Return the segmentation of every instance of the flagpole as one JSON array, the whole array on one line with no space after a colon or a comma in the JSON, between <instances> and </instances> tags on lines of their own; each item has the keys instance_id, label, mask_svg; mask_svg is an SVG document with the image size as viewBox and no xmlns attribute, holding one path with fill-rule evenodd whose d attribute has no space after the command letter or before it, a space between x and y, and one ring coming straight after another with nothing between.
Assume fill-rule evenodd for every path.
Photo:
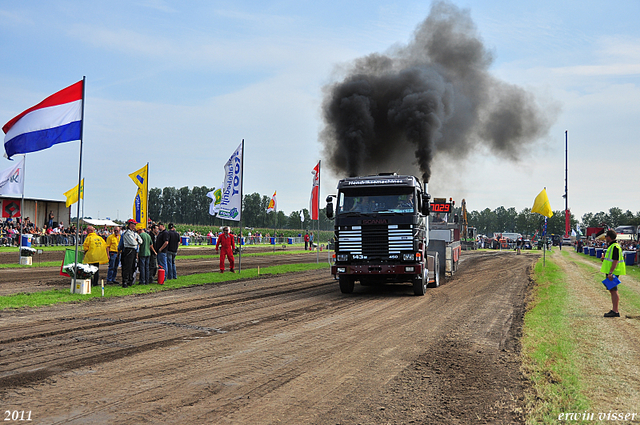
<instances>
[{"instance_id":1,"label":"flagpole","mask_svg":"<svg viewBox=\"0 0 640 425\"><path fill-rule=\"evenodd\" d=\"M273 251L275 254L275 248L277 241L277 231L276 233L277 225L277 207L275 199L274 201L274 212L275 216L274 221L274 238Z\"/></svg>"},{"instance_id":2,"label":"flagpole","mask_svg":"<svg viewBox=\"0 0 640 425\"><path fill-rule=\"evenodd\" d=\"M23 181L23 187L21 200L20 215L21 223L20 228L20 232L18 241L19 255L19 262L21 261L21 257L22 238L24 223L24 180ZM26 154L24 154L23 167L22 171L23 175L22 178L24 179L25 176L26 160ZM37 221L37 216L36 219Z\"/></svg>"},{"instance_id":3,"label":"flagpole","mask_svg":"<svg viewBox=\"0 0 640 425\"><path fill-rule=\"evenodd\" d=\"M239 273L241 273L241 268L242 246L242 217L243 195L243 185L244 163L244 139L242 139L241 148L242 155L241 160L241 167L240 190L240 218L239 222L240 226L239 255Z\"/></svg>"},{"instance_id":4,"label":"flagpole","mask_svg":"<svg viewBox=\"0 0 640 425\"><path fill-rule=\"evenodd\" d=\"M78 203L80 200L80 196L82 200L82 219L84 220L85 203L84 194L84 183L82 183L82 188L78 190Z\"/></svg>"},{"instance_id":5,"label":"flagpole","mask_svg":"<svg viewBox=\"0 0 640 425\"><path fill-rule=\"evenodd\" d=\"M320 221L320 207L319 209L320 201L320 196L321 190L320 192L321 186L320 188L321 170L321 160L319 160L318 163L318 197L317 201L318 203L317 228L318 228L316 236L316 240L317 246L316 250L317 256L317 265L319 262L319 249L320 245L319 241Z\"/></svg>"},{"instance_id":6,"label":"flagpole","mask_svg":"<svg viewBox=\"0 0 640 425\"><path fill-rule=\"evenodd\" d=\"M565 198L565 233L564 237L567 238L569 237L570 219L570 215L568 205L568 129L565 133L565 193L563 197Z\"/></svg>"},{"instance_id":7,"label":"flagpole","mask_svg":"<svg viewBox=\"0 0 640 425\"><path fill-rule=\"evenodd\" d=\"M82 178L82 162L83 140L84 115L85 99L85 92L86 76L83 76L82 95L81 123L80 126L80 141L79 162L78 193L80 190ZM76 226L75 251L75 266L73 280L73 291L75 294L76 288L76 279L78 267L78 250L79 228L80 207L80 203L78 199L77 209Z\"/></svg>"},{"instance_id":8,"label":"flagpole","mask_svg":"<svg viewBox=\"0 0 640 425\"><path fill-rule=\"evenodd\" d=\"M149 171L149 162L147 162L147 175L145 180L146 188L145 208L146 208L145 214L145 218L146 222L144 224L144 229L146 230L148 226L149 219L148 214L148 195L149 191L148 187Z\"/></svg>"},{"instance_id":9,"label":"flagpole","mask_svg":"<svg viewBox=\"0 0 640 425\"><path fill-rule=\"evenodd\" d=\"M546 231L547 225L547 217L545 217L544 222L544 227L543 246L543 267L546 267L546 259L547 239Z\"/></svg>"}]
</instances>

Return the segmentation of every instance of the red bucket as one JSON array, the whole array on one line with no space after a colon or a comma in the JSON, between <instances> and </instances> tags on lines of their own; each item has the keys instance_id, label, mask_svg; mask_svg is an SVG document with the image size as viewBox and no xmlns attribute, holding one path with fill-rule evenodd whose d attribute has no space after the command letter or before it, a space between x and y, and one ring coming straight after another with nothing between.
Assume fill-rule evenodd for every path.
<instances>
[{"instance_id":1,"label":"red bucket","mask_svg":"<svg viewBox=\"0 0 640 425\"><path fill-rule=\"evenodd\" d=\"M158 284L163 285L165 281L165 271L164 269L160 267L158 270Z\"/></svg>"}]
</instances>

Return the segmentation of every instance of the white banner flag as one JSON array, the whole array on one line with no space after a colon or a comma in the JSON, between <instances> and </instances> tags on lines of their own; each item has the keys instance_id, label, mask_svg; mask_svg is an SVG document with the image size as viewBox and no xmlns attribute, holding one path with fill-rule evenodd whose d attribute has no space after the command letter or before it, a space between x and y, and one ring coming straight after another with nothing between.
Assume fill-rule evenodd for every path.
<instances>
[{"instance_id":1,"label":"white banner flag","mask_svg":"<svg viewBox=\"0 0 640 425\"><path fill-rule=\"evenodd\" d=\"M209 215L215 216L218 214L222 196L222 190L219 188L214 188L213 190L209 192L206 196L213 200L210 204L209 211Z\"/></svg>"},{"instance_id":2,"label":"white banner flag","mask_svg":"<svg viewBox=\"0 0 640 425\"><path fill-rule=\"evenodd\" d=\"M24 156L15 166L0 172L0 195L23 195L24 191Z\"/></svg>"},{"instance_id":3,"label":"white banner flag","mask_svg":"<svg viewBox=\"0 0 640 425\"><path fill-rule=\"evenodd\" d=\"M232 155L229 160L225 165L225 177L221 187L222 190L220 202L217 206L217 217L223 219L236 221L240 221L241 215L241 205L242 201L241 197L242 177L242 142Z\"/></svg>"},{"instance_id":4,"label":"white banner flag","mask_svg":"<svg viewBox=\"0 0 640 425\"><path fill-rule=\"evenodd\" d=\"M267 208L267 213L270 212L276 212L277 208L276 192L274 192L273 196L270 201Z\"/></svg>"}]
</instances>

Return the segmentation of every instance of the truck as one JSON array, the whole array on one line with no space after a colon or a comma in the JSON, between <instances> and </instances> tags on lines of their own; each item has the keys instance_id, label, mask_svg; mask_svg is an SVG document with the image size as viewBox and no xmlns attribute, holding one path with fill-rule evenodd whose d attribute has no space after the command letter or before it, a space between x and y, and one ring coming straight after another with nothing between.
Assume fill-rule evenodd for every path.
<instances>
[{"instance_id":1,"label":"truck","mask_svg":"<svg viewBox=\"0 0 640 425\"><path fill-rule=\"evenodd\" d=\"M351 177L340 180L337 186L337 194L327 196L326 217L334 219L334 261L330 271L338 281L341 292L347 294L352 293L356 281L365 286L395 282L411 282L415 295L425 295L428 286L439 286L439 256L426 253L429 242L429 195L416 176L387 173L370 176Z\"/></svg>"}]
</instances>

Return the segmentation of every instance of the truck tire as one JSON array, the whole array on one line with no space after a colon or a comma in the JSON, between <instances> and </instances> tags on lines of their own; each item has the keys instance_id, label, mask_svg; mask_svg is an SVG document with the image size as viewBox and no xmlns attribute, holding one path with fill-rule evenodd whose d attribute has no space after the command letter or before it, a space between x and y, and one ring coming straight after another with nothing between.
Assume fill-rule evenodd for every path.
<instances>
[{"instance_id":1,"label":"truck tire","mask_svg":"<svg viewBox=\"0 0 640 425\"><path fill-rule=\"evenodd\" d=\"M353 292L354 288L354 279L351 277L347 275L340 275L339 278L339 283L340 289L343 294L350 294Z\"/></svg>"},{"instance_id":2,"label":"truck tire","mask_svg":"<svg viewBox=\"0 0 640 425\"><path fill-rule=\"evenodd\" d=\"M419 275L415 275L413 278L413 284L414 294L418 296L424 296L426 292L428 280L427 276L428 276L427 268L423 266L423 272Z\"/></svg>"},{"instance_id":3,"label":"truck tire","mask_svg":"<svg viewBox=\"0 0 640 425\"><path fill-rule=\"evenodd\" d=\"M440 281L440 270L439 257L436 252L434 262L434 281L428 284L430 285L427 285L431 288L439 287Z\"/></svg>"}]
</instances>

